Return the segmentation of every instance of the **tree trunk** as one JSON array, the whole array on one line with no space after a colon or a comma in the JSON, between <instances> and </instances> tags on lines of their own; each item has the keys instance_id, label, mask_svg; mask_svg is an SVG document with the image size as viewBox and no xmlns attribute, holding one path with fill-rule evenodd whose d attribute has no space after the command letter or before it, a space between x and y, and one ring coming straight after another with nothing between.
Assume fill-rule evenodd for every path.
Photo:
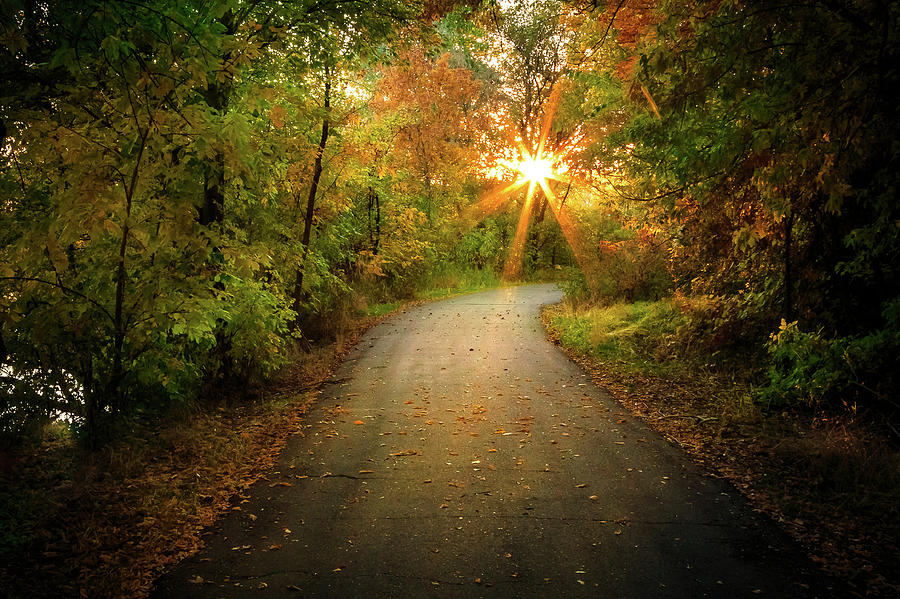
<instances>
[{"instance_id":1,"label":"tree trunk","mask_svg":"<svg viewBox=\"0 0 900 599\"><path fill-rule=\"evenodd\" d=\"M224 211L225 165L224 154L218 150L208 167L208 171L205 176L203 204L200 208L198 222L202 225L207 226L224 222Z\"/></svg>"},{"instance_id":2,"label":"tree trunk","mask_svg":"<svg viewBox=\"0 0 900 599\"><path fill-rule=\"evenodd\" d=\"M793 288L794 284L793 279L791 255L792 239L794 216L794 212L789 212L785 220L785 243L783 260L784 272L784 280L783 317L788 322L792 322L795 320L794 309Z\"/></svg>"},{"instance_id":3,"label":"tree trunk","mask_svg":"<svg viewBox=\"0 0 900 599\"><path fill-rule=\"evenodd\" d=\"M303 252L299 266L297 270L293 296L293 303L292 308L299 314L303 299L303 292L302 288L304 275L304 270L309 251L317 191L323 168L322 164L323 156L329 135L330 123L330 93L331 89L330 68L326 66L325 71L324 102L324 113L320 140L317 149L314 164L313 175L308 195L302 239Z\"/></svg>"},{"instance_id":4,"label":"tree trunk","mask_svg":"<svg viewBox=\"0 0 900 599\"><path fill-rule=\"evenodd\" d=\"M217 150L205 173L203 202L199 210L198 221L201 225L207 226L223 223L225 214L225 159L223 150ZM233 83L230 74L226 72L225 77L223 81L214 80L208 84L204 94L207 104L221 116L225 114L228 108ZM234 13L229 9L221 18L219 22L225 29L226 35L233 35L237 30L237 25ZM222 58L223 65L228 64L232 55L227 51Z\"/></svg>"},{"instance_id":5,"label":"tree trunk","mask_svg":"<svg viewBox=\"0 0 900 599\"><path fill-rule=\"evenodd\" d=\"M373 255L377 255L379 250L380 240L380 199L378 194L372 187L368 187L368 206L369 236ZM373 212L374 214L374 223L373 220Z\"/></svg>"}]
</instances>

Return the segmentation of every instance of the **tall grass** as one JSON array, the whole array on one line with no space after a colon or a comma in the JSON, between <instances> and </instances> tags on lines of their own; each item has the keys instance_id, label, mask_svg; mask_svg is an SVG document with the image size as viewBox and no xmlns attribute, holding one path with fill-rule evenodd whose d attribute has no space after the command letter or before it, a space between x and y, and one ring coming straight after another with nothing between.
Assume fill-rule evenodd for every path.
<instances>
[{"instance_id":1,"label":"tall grass","mask_svg":"<svg viewBox=\"0 0 900 599\"><path fill-rule=\"evenodd\" d=\"M605 306L591 305L578 307L570 304L561 306L550 314L550 325L563 345L583 355L604 360L631 364L636 368L644 370L657 370L665 367L667 362L678 362L689 357L678 350L679 339L688 321L681 308L674 300L627 302Z\"/></svg>"},{"instance_id":2,"label":"tall grass","mask_svg":"<svg viewBox=\"0 0 900 599\"><path fill-rule=\"evenodd\" d=\"M487 268L480 269L469 266L464 266L454 263L447 263L426 276L415 296L419 299L432 299L457 294L477 291L497 287L503 284L498 274L493 269Z\"/></svg>"}]
</instances>

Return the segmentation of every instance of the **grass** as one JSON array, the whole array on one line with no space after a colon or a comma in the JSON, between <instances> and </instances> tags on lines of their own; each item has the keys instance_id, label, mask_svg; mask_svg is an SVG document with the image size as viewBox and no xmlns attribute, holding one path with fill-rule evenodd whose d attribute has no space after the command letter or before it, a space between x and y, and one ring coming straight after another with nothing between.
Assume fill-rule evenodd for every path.
<instances>
[{"instance_id":1,"label":"grass","mask_svg":"<svg viewBox=\"0 0 900 599\"><path fill-rule=\"evenodd\" d=\"M384 316L396 310L401 306L401 302L389 302L387 303L375 304L375 305L367 307L365 311L366 316L377 318Z\"/></svg>"},{"instance_id":2,"label":"grass","mask_svg":"<svg viewBox=\"0 0 900 599\"><path fill-rule=\"evenodd\" d=\"M900 576L895 567L900 560L900 450L865 421L849 413L829 414L802 409L769 411L755 400L754 382L759 374L758 358L752 354L711 355L691 335L683 299L604 306L581 306L565 303L545 309L543 319L551 337L579 362L626 407L718 475L728 479L749 498L757 509L766 513L803 544L825 571L849 585L849 593L860 596L897 596L900 592Z\"/></svg>"},{"instance_id":3,"label":"grass","mask_svg":"<svg viewBox=\"0 0 900 599\"><path fill-rule=\"evenodd\" d=\"M416 298L422 300L438 299L455 295L470 293L506 285L492 269L477 269L473 268L463 269L456 267L448 267L441 272L435 273L428 277L422 290L416 293Z\"/></svg>"}]
</instances>

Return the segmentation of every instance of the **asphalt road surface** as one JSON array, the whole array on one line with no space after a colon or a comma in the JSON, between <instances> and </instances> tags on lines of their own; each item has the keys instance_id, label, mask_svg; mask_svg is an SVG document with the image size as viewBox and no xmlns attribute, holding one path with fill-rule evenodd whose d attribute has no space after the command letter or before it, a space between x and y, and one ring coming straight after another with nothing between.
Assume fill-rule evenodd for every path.
<instances>
[{"instance_id":1,"label":"asphalt road surface","mask_svg":"<svg viewBox=\"0 0 900 599\"><path fill-rule=\"evenodd\" d=\"M160 579L153 597L342 597L611 597L801 597L830 595L800 552L770 522L750 511L734 488L706 474L675 447L634 419L590 381L589 377L546 339L538 318L540 306L562 298L555 285L537 285L486 291L409 309L372 328L325 388L302 433L290 439L277 468L251 489L251 498L207 533L205 549Z\"/></svg>"}]
</instances>

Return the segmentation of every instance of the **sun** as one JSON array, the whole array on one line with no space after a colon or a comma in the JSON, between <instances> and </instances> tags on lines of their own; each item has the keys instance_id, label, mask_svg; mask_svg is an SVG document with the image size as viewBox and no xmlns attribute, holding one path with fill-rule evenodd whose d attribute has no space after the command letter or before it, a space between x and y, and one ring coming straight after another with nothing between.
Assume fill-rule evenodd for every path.
<instances>
[{"instance_id":1,"label":"sun","mask_svg":"<svg viewBox=\"0 0 900 599\"><path fill-rule=\"evenodd\" d=\"M519 160L500 160L499 163L517 175L517 179L513 185L517 187L528 184L533 188L539 186L544 187L548 180L558 180L559 176L556 172L557 157L552 155L543 155L539 153L533 157L526 149L521 148Z\"/></svg>"},{"instance_id":2,"label":"sun","mask_svg":"<svg viewBox=\"0 0 900 599\"><path fill-rule=\"evenodd\" d=\"M554 168L552 160L544 158L536 158L526 157L518 163L515 167L524 179L531 183L536 183L540 184L540 182L548 179L555 178Z\"/></svg>"}]
</instances>

